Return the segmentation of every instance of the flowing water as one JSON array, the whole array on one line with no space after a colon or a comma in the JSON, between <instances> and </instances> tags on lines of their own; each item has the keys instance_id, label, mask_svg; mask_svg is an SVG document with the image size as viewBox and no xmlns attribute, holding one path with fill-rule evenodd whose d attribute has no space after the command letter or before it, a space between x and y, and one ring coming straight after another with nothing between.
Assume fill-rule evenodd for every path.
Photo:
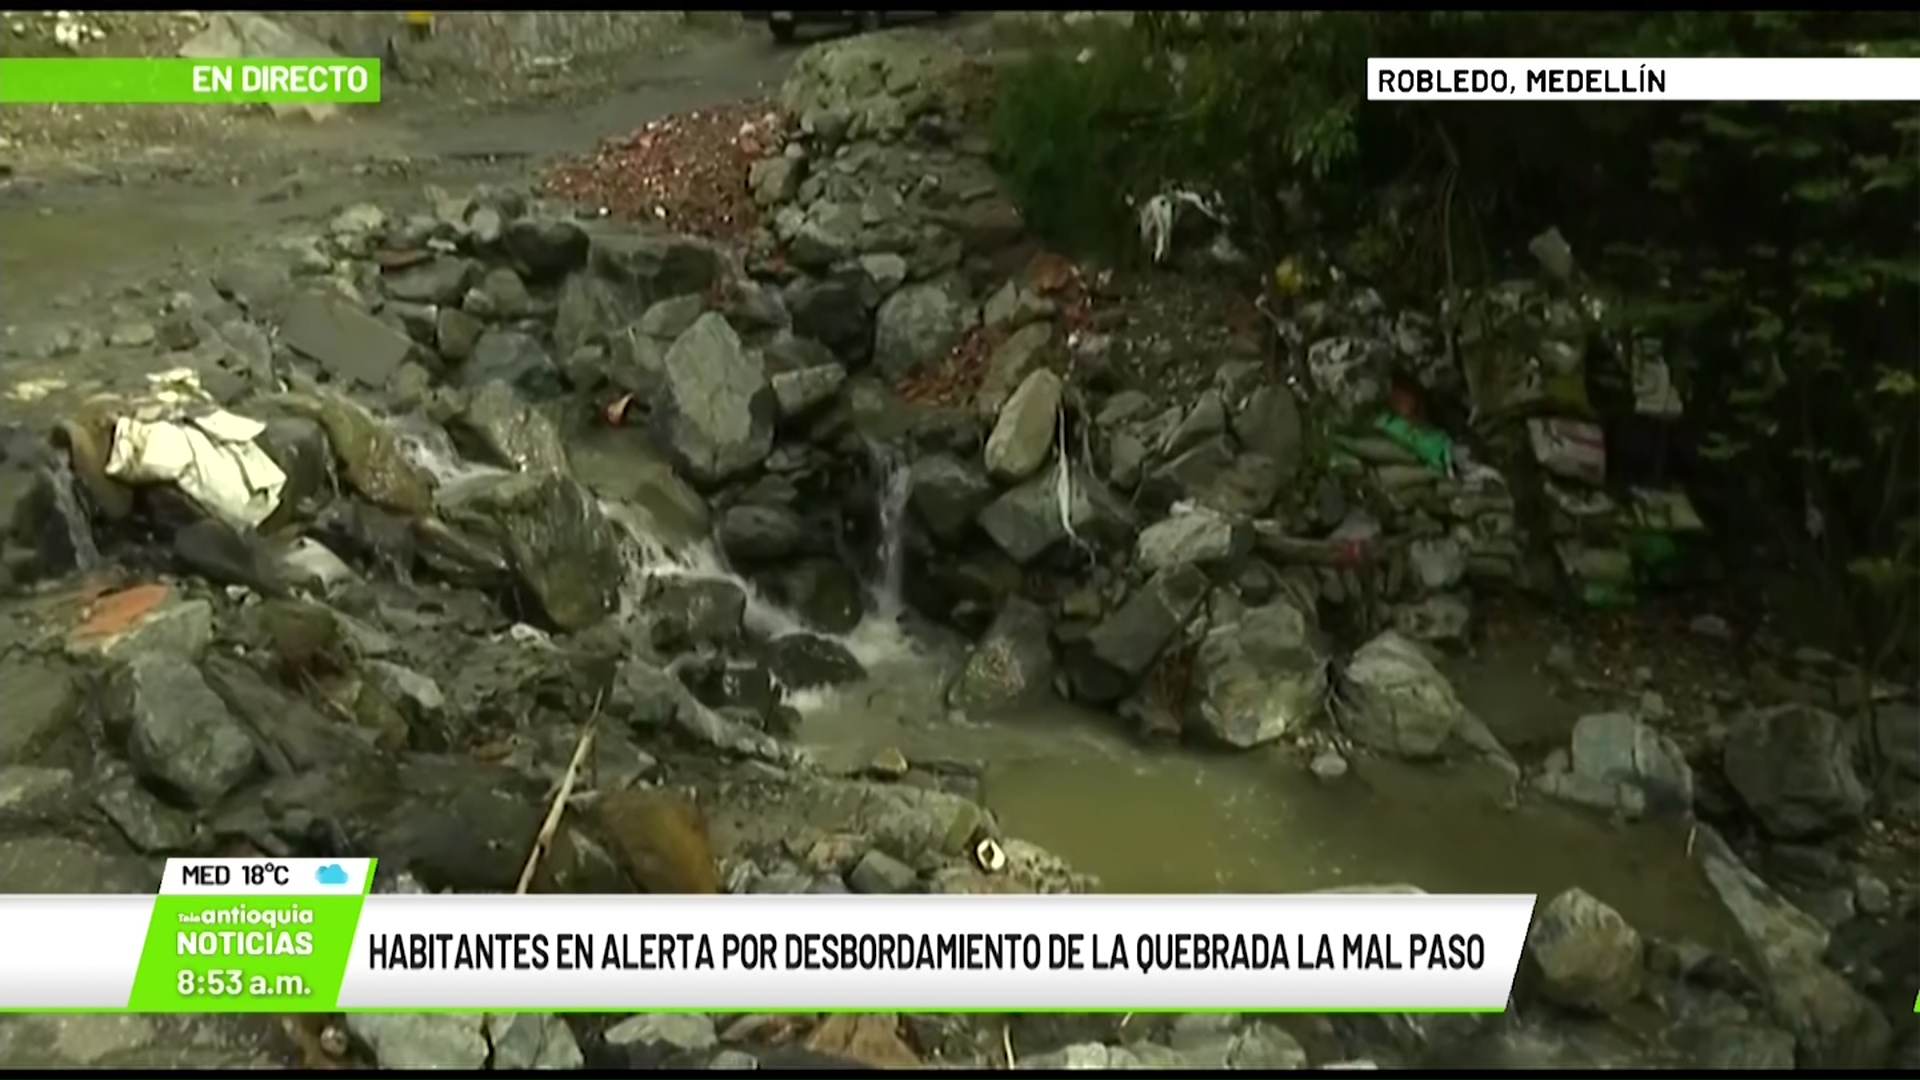
<instances>
[{"instance_id":1,"label":"flowing water","mask_svg":"<svg viewBox=\"0 0 1920 1080\"><path fill-rule=\"evenodd\" d=\"M1016 715L962 719L948 715L941 691L966 650L950 633L916 624L897 602L905 469L883 474L876 613L842 640L870 671L860 684L789 695L803 716L800 739L826 769L858 770L883 750L898 749L911 760L968 762L981 768L985 798L1010 833L1040 843L1116 892L1287 892L1349 885L1407 883L1433 891L1555 893L1578 884L1651 933L1737 950L1738 935L1687 856L1685 834L1654 825L1621 826L1534 800L1503 810L1500 787L1479 770L1361 759L1341 782L1324 783L1276 751L1225 755L1137 745L1111 718L1060 701ZM673 576L725 579L748 591L750 620L762 634L802 629L798 619L762 599L722 558L705 535L662 527L668 515L609 495L604 483L595 485L627 538L631 604L644 603L644 580ZM1496 729L1533 725L1541 698L1481 672L1462 692ZM588 440L573 447L575 467L588 482L633 475L636 447ZM408 436L414 455L440 476L472 475L450 448ZM1502 715L1508 703L1529 716Z\"/></svg>"}]
</instances>

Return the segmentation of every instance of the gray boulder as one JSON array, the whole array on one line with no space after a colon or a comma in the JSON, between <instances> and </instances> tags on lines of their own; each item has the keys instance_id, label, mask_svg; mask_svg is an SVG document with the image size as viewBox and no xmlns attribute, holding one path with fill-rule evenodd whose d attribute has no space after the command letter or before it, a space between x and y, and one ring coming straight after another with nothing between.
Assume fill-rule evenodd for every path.
<instances>
[{"instance_id":1,"label":"gray boulder","mask_svg":"<svg viewBox=\"0 0 1920 1080\"><path fill-rule=\"evenodd\" d=\"M1736 793L1769 833L1785 840L1833 834L1857 824L1868 806L1869 792L1856 774L1852 758L1853 743L1844 721L1831 713L1809 706L1793 704L1746 713L1729 730L1722 767Z\"/></svg>"},{"instance_id":2,"label":"gray boulder","mask_svg":"<svg viewBox=\"0 0 1920 1080\"><path fill-rule=\"evenodd\" d=\"M1200 645L1195 672L1197 702L1194 719L1211 739L1243 750L1285 737L1320 712L1327 688L1326 666L1316 642L1311 618L1283 599L1245 611L1237 618L1212 627Z\"/></svg>"},{"instance_id":3,"label":"gray boulder","mask_svg":"<svg viewBox=\"0 0 1920 1080\"><path fill-rule=\"evenodd\" d=\"M956 709L985 712L1012 709L1044 697L1050 691L1054 665L1048 617L1038 606L1017 597L1007 602L946 691L948 704Z\"/></svg>"},{"instance_id":4,"label":"gray boulder","mask_svg":"<svg viewBox=\"0 0 1920 1080\"><path fill-rule=\"evenodd\" d=\"M505 551L515 573L550 622L563 631L579 631L597 623L616 609L626 570L617 533L589 492L569 477L554 472L476 478L440 492L447 514L491 536Z\"/></svg>"},{"instance_id":5,"label":"gray boulder","mask_svg":"<svg viewBox=\"0 0 1920 1080\"><path fill-rule=\"evenodd\" d=\"M874 363L886 377L898 379L945 357L963 334L977 323L977 312L947 285L928 283L904 287L887 298L878 309L875 320Z\"/></svg>"},{"instance_id":6,"label":"gray boulder","mask_svg":"<svg viewBox=\"0 0 1920 1080\"><path fill-rule=\"evenodd\" d=\"M235 719L195 667L170 654L148 653L131 657L114 671L108 681L106 716L127 735L129 757L142 777L195 806L210 806L236 788L256 770L259 752L244 726Z\"/></svg>"},{"instance_id":7,"label":"gray boulder","mask_svg":"<svg viewBox=\"0 0 1920 1080\"><path fill-rule=\"evenodd\" d=\"M711 313L701 316L668 350L664 362L664 395L656 416L663 441L673 451L689 477L699 483L716 484L759 466L771 451L777 404L759 355L748 350L722 315Z\"/></svg>"}]
</instances>

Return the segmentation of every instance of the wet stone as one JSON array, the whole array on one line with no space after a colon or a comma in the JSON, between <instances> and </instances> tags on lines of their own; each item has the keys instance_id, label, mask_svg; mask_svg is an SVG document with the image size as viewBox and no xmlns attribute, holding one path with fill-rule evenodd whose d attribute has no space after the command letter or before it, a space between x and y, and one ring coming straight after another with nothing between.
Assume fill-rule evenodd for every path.
<instances>
[{"instance_id":1,"label":"wet stone","mask_svg":"<svg viewBox=\"0 0 1920 1080\"><path fill-rule=\"evenodd\" d=\"M135 849L147 854L159 854L185 850L195 842L196 830L191 818L161 803L128 779L108 784L95 796L94 805L121 833Z\"/></svg>"},{"instance_id":2,"label":"wet stone","mask_svg":"<svg viewBox=\"0 0 1920 1080\"><path fill-rule=\"evenodd\" d=\"M715 1046L718 1040L712 1020L701 1014L644 1013L628 1017L608 1029L603 1036L605 1042L612 1046L663 1046L686 1052L705 1050Z\"/></svg>"},{"instance_id":3,"label":"wet stone","mask_svg":"<svg viewBox=\"0 0 1920 1080\"><path fill-rule=\"evenodd\" d=\"M894 894L914 891L918 883L918 874L913 868L879 851L868 851L848 873L846 881L853 892L864 894Z\"/></svg>"},{"instance_id":4,"label":"wet stone","mask_svg":"<svg viewBox=\"0 0 1920 1080\"><path fill-rule=\"evenodd\" d=\"M435 1068L478 1069L488 1061L488 1046L483 1029L483 1017L477 1014L351 1014L346 1021L349 1030L372 1050L380 1066L389 1069L422 1069Z\"/></svg>"},{"instance_id":5,"label":"wet stone","mask_svg":"<svg viewBox=\"0 0 1920 1080\"><path fill-rule=\"evenodd\" d=\"M23 837L0 841L0 893L87 894L126 893L151 893L157 884L156 875L137 861L111 856L95 847L62 837Z\"/></svg>"},{"instance_id":6,"label":"wet stone","mask_svg":"<svg viewBox=\"0 0 1920 1080\"><path fill-rule=\"evenodd\" d=\"M108 712L127 734L129 758L145 778L196 805L207 806L231 791L253 772L258 756L252 739L209 687L197 668L165 655L149 654L133 658L111 676Z\"/></svg>"},{"instance_id":7,"label":"wet stone","mask_svg":"<svg viewBox=\"0 0 1920 1080\"><path fill-rule=\"evenodd\" d=\"M5 696L6 706L0 713L0 762L18 762L26 758L69 724L75 715L77 696L71 668L62 661L43 659L34 661L10 660L0 661L0 687Z\"/></svg>"},{"instance_id":8,"label":"wet stone","mask_svg":"<svg viewBox=\"0 0 1920 1080\"><path fill-rule=\"evenodd\" d=\"M489 1015L486 1019L486 1033L491 1052L491 1067L496 1070L539 1069L576 1070L584 1065L584 1056L570 1028L560 1017L548 1014Z\"/></svg>"},{"instance_id":9,"label":"wet stone","mask_svg":"<svg viewBox=\"0 0 1920 1080\"><path fill-rule=\"evenodd\" d=\"M0 766L0 812L16 811L53 800L73 790L75 777L68 769L34 766Z\"/></svg>"}]
</instances>

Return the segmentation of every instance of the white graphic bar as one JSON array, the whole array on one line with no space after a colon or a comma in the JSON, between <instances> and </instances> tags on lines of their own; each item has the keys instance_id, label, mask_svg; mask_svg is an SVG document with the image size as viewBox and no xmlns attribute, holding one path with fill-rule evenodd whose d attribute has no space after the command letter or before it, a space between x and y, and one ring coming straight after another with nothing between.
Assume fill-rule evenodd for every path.
<instances>
[{"instance_id":1,"label":"white graphic bar","mask_svg":"<svg viewBox=\"0 0 1920 1080\"><path fill-rule=\"evenodd\" d=\"M1508 1000L1535 902L1531 896L1313 895L1280 896L700 896L373 896L366 898L339 1001L339 1008L596 1011L1039 1010L1498 1010ZM0 896L0 1010L125 1009L156 902L144 896Z\"/></svg>"},{"instance_id":2,"label":"white graphic bar","mask_svg":"<svg viewBox=\"0 0 1920 1080\"><path fill-rule=\"evenodd\" d=\"M1535 902L1532 896L1330 895L1276 896L799 896L613 897L375 896L365 906L341 994L342 1008L764 1011L838 1009L882 1011L1001 1010L1497 1010L1506 1006Z\"/></svg>"},{"instance_id":3,"label":"white graphic bar","mask_svg":"<svg viewBox=\"0 0 1920 1080\"><path fill-rule=\"evenodd\" d=\"M1369 58L1366 88L1369 100L1436 101L1920 101L1920 58L1867 57L1813 58Z\"/></svg>"},{"instance_id":4,"label":"white graphic bar","mask_svg":"<svg viewBox=\"0 0 1920 1080\"><path fill-rule=\"evenodd\" d=\"M154 897L133 895L60 896L0 895L0 1010L61 1009L112 1011L127 1008L155 904Z\"/></svg>"}]
</instances>

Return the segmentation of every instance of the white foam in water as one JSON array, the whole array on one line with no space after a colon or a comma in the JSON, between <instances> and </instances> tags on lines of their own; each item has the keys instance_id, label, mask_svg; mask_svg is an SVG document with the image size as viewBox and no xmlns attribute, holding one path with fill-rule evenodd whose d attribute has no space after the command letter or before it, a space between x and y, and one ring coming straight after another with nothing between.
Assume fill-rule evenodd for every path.
<instances>
[{"instance_id":1,"label":"white foam in water","mask_svg":"<svg viewBox=\"0 0 1920 1080\"><path fill-rule=\"evenodd\" d=\"M797 632L837 639L868 671L920 658L920 651L901 625L902 528L911 475L903 464L887 462L884 468L885 484L880 507L879 579L872 591L876 609L847 635L820 634L790 612L762 596L754 585L733 570L709 537L678 544L668 541L644 508L603 498L599 508L619 530L626 577L619 616L624 621L640 617L650 583L657 580L710 580L726 582L741 590L746 598L745 624L751 632L770 639ZM393 423L405 455L444 486L486 476L502 475L506 470L466 460L442 427L420 417L403 417ZM788 704L804 713L832 705L839 693L822 688L798 691L782 690Z\"/></svg>"}]
</instances>

